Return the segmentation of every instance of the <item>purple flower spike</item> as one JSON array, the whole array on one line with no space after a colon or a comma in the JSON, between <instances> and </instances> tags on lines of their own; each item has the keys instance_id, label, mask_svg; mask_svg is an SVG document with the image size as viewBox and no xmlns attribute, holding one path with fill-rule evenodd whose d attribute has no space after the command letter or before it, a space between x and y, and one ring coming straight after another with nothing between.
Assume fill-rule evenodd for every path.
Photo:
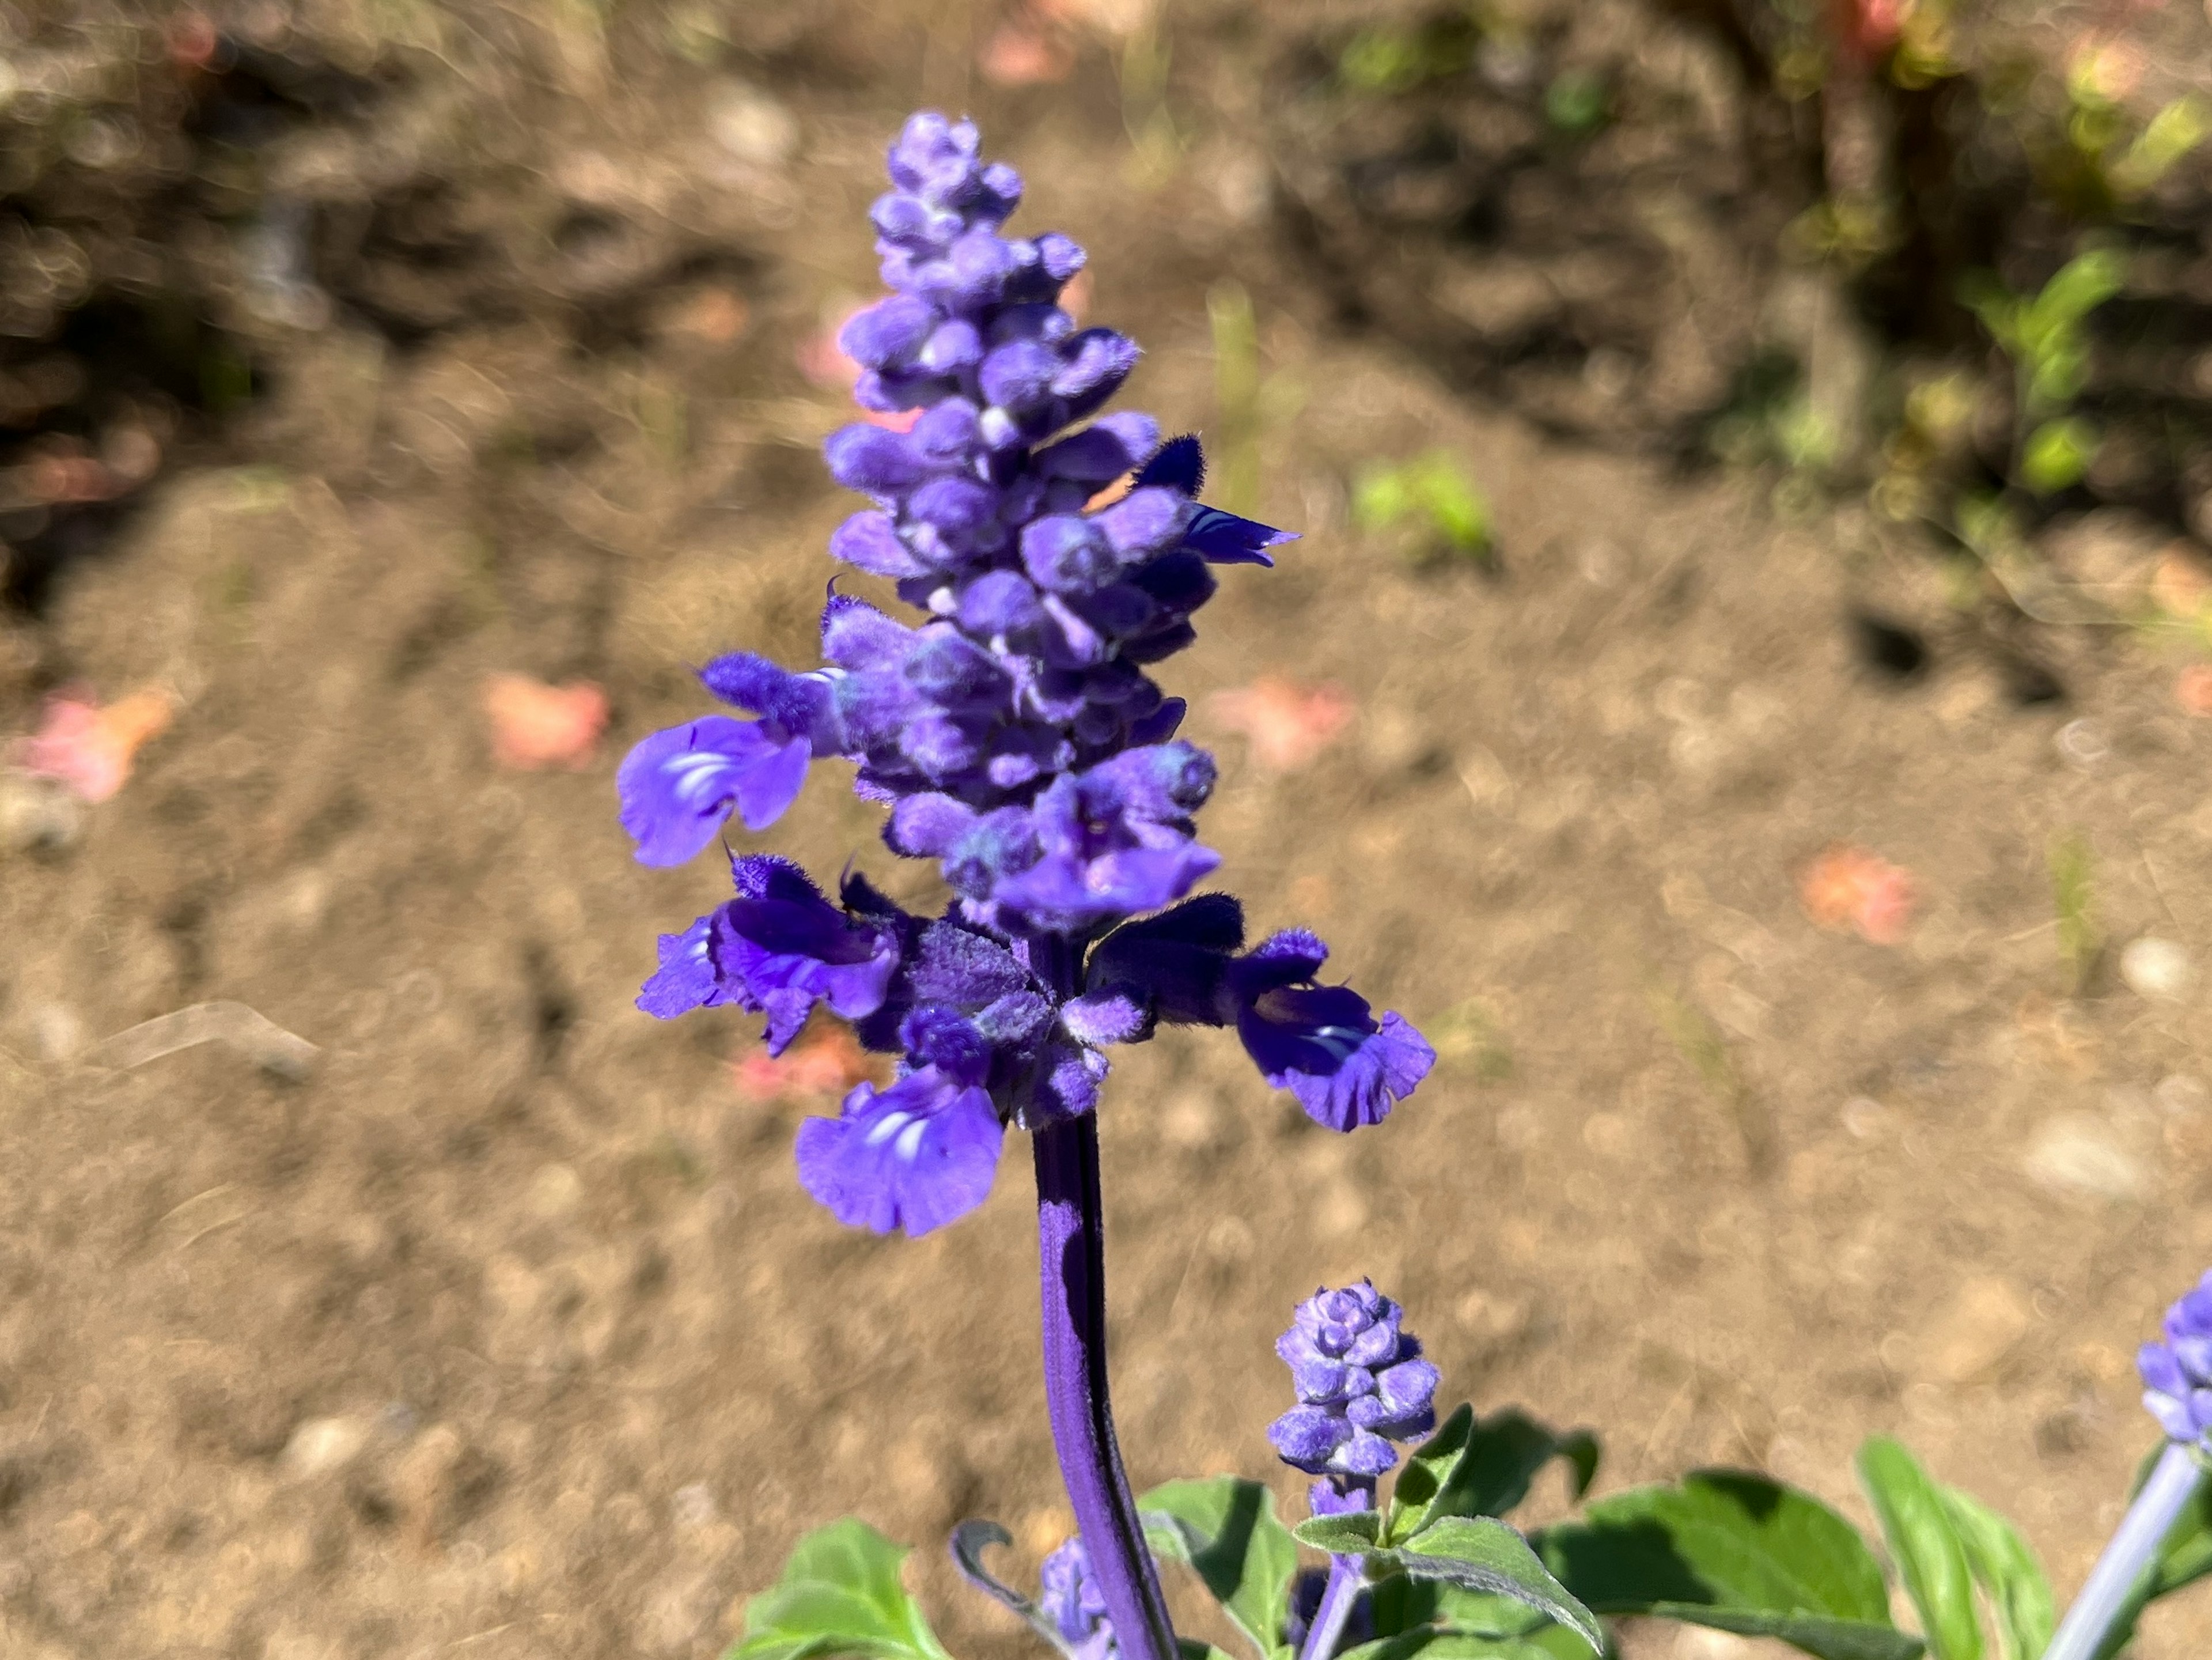
<instances>
[{"instance_id":1,"label":"purple flower spike","mask_svg":"<svg viewBox=\"0 0 2212 1660\"><path fill-rule=\"evenodd\" d=\"M2206 1273L2197 1286L2174 1304L2164 1319L2162 1341L2145 1344L2138 1353L2138 1369L2145 1387L2143 1403L2172 1441L2212 1447L2212 1272Z\"/></svg>"},{"instance_id":2,"label":"purple flower spike","mask_svg":"<svg viewBox=\"0 0 2212 1660\"><path fill-rule=\"evenodd\" d=\"M623 824L636 842L639 862L667 866L686 862L710 843L733 808L750 830L763 830L780 818L802 788L811 752L808 741L772 734L769 722L746 722L723 716L708 716L652 734L633 748L617 772Z\"/></svg>"},{"instance_id":3,"label":"purple flower spike","mask_svg":"<svg viewBox=\"0 0 2212 1660\"><path fill-rule=\"evenodd\" d=\"M1285 1462L1322 1478L1313 1487L1312 1506L1317 1514L1373 1507L1375 1482L1398 1461L1394 1442L1411 1442L1434 1427L1433 1396L1439 1378L1434 1365L1420 1357L1419 1342L1401 1329L1402 1310L1364 1280L1352 1287L1319 1291L1297 1308L1291 1325L1277 1341L1277 1353L1291 1369L1300 1403L1278 1419L1269 1430L1270 1440Z\"/></svg>"},{"instance_id":4,"label":"purple flower spike","mask_svg":"<svg viewBox=\"0 0 2212 1660\"><path fill-rule=\"evenodd\" d=\"M800 1127L795 1147L799 1179L805 1189L843 1223L883 1234L899 1229L911 1238L955 1220L982 1203L992 1188L1004 1130L989 1094L977 1086L963 1085L932 1066L906 1075L883 1091L864 1081L845 1098L838 1119L810 1118Z\"/></svg>"}]
</instances>

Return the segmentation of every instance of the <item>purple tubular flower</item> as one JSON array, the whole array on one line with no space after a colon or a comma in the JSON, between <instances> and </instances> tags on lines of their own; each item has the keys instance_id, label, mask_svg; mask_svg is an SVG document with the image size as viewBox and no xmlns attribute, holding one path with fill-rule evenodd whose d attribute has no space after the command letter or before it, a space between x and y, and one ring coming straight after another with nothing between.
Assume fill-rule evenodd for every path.
<instances>
[{"instance_id":1,"label":"purple tubular flower","mask_svg":"<svg viewBox=\"0 0 2212 1660\"><path fill-rule=\"evenodd\" d=\"M958 1219L984 1201L994 1182L1004 1129L989 1094L974 1085L963 1085L932 1066L908 1073L882 1091L865 1081L846 1097L837 1119L811 1117L800 1127L795 1147L800 1184L842 1222L883 1234L899 1229L911 1238Z\"/></svg>"},{"instance_id":2,"label":"purple tubular flower","mask_svg":"<svg viewBox=\"0 0 2212 1660\"><path fill-rule=\"evenodd\" d=\"M881 1007L902 958L901 913L860 915L830 905L798 866L771 855L751 855L732 861L738 896L712 915L709 947L714 968L724 982L739 988L735 1001L768 1016L767 1041L770 1054L779 1054L794 1039L818 1000L848 1020L860 1020Z\"/></svg>"},{"instance_id":3,"label":"purple tubular flower","mask_svg":"<svg viewBox=\"0 0 2212 1660\"><path fill-rule=\"evenodd\" d=\"M721 716L708 716L647 736L633 748L617 771L617 787L622 799L622 823L637 843L635 857L642 863L668 866L685 862L710 843L733 808L750 830L763 830L780 818L802 788L812 749L805 739L778 736L771 722L744 722Z\"/></svg>"},{"instance_id":4,"label":"purple tubular flower","mask_svg":"<svg viewBox=\"0 0 2212 1660\"><path fill-rule=\"evenodd\" d=\"M1271 1441L1284 1461L1322 1479L1313 1488L1316 1513L1372 1506L1375 1481L1396 1464L1395 1443L1415 1440L1434 1427L1433 1396L1439 1377L1414 1338L1401 1329L1402 1310L1365 1280L1340 1290L1322 1289L1297 1306L1291 1325L1277 1341L1277 1353L1291 1369L1299 1403L1278 1419L1268 1432Z\"/></svg>"},{"instance_id":5,"label":"purple tubular flower","mask_svg":"<svg viewBox=\"0 0 2212 1660\"><path fill-rule=\"evenodd\" d=\"M2206 1438L2212 1431L2212 1272L2206 1273L2197 1286L2176 1302L2165 1316L2162 1341L2143 1345L2138 1354L2138 1369L2145 1388L2143 1403L2172 1440L2212 1447Z\"/></svg>"},{"instance_id":6,"label":"purple tubular flower","mask_svg":"<svg viewBox=\"0 0 2212 1660\"><path fill-rule=\"evenodd\" d=\"M1040 1609L1053 1624L1077 1660L1103 1660L1117 1652L1103 1596L1080 1536L1070 1538L1048 1555L1040 1566Z\"/></svg>"}]
</instances>

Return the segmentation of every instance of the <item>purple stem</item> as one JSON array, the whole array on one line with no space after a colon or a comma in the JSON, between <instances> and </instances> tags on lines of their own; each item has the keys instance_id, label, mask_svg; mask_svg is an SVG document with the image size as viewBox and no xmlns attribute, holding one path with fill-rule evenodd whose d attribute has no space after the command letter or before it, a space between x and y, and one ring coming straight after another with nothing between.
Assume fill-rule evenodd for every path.
<instances>
[{"instance_id":1,"label":"purple stem","mask_svg":"<svg viewBox=\"0 0 2212 1660\"><path fill-rule=\"evenodd\" d=\"M1333 1555L1323 1592L1297 1660L1330 1660L1356 1603L1364 1579L1364 1563L1357 1555Z\"/></svg>"},{"instance_id":2,"label":"purple stem","mask_svg":"<svg viewBox=\"0 0 2212 1660\"><path fill-rule=\"evenodd\" d=\"M1177 1645L1118 1452L1109 1401L1100 1170L1095 1116L1086 1114L1039 1128L1033 1135L1038 1199L1043 1370L1048 1414L1064 1481L1123 1660L1178 1660Z\"/></svg>"}]
</instances>

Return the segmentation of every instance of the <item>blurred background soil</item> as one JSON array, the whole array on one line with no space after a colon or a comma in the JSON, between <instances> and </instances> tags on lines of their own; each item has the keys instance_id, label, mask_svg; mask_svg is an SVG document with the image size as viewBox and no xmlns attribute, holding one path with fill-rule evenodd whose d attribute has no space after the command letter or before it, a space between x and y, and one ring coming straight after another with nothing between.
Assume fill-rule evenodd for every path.
<instances>
[{"instance_id":1,"label":"blurred background soil","mask_svg":"<svg viewBox=\"0 0 2212 1660\"><path fill-rule=\"evenodd\" d=\"M1850 1453L1879 1431L2020 1520L2065 1592L2079 1583L2147 1444L2131 1353L2212 1252L2212 1059L2201 964L2212 958L2212 728L2191 678L2206 641L2142 619L2202 605L2211 168L2188 158L2126 223L2140 256L2086 392L2122 454L2041 498L1996 554L1877 508L1928 471L1855 423L1914 353L1987 367L1951 282L1978 262L2032 289L2070 246L2033 215L1999 216L2010 150L1970 167L1941 89L1791 91L1787 29L1747 29L1745 8L1623 0L1502 8L958 0L271 1L203 12L6 6L0 227L0 733L139 692L150 736L112 799L87 802L19 765L0 789L0 1651L26 1658L714 1656L799 1530L851 1511L920 1548L911 1572L956 1653L1015 1654L1013 1622L955 1584L940 1541L964 1516L1005 1520L1026 1570L1066 1530L1040 1396L1026 1146L978 1215L916 1243L842 1231L793 1180L791 1135L837 1085L761 1071L753 1020L720 1010L659 1025L630 1006L654 943L720 899L714 867L641 868L616 824L612 769L629 742L705 707L688 666L739 645L808 663L841 498L814 447L848 412L824 331L876 288L864 216L896 122L917 105L969 110L1030 183L1019 227L1065 228L1092 250L1087 306L1149 348L1127 401L1207 436L1225 487L1304 536L1273 571L1234 570L1170 682L1224 769L1202 825L1257 927L1314 926L1344 976L1437 1039L1438 1073L1382 1129L1338 1139L1267 1091L1224 1034L1176 1032L1119 1061L1104 1120L1116 1386L1133 1480L1234 1469L1296 1491L1262 1435L1286 1391L1269 1345L1297 1296L1364 1273L1403 1300L1455 1398L1597 1429L1603 1491L1715 1462L1764 1468L1851 1510ZM1957 40L2063 56L2089 29L2136 52L2126 104L2155 109L2212 58L2212 22L2169 7L1960 15ZM608 729L574 768L500 765L486 686L512 675L604 689ZM934 878L889 858L868 809L824 775L763 845L929 901ZM1447 455L1492 520L1472 557L1361 509L1373 467ZM1815 258L1804 227L1924 159L1937 134L1963 185ZM2212 1605L2185 1598L2151 1616L2142 1655L2203 1653ZM254 1010L192 1016L234 1038L172 1049L138 1023L212 1002ZM1734 1638L1630 1630L1629 1655L1759 1653ZM1832 417L1816 457L1776 417L1775 385ZM1889 911L1832 901L1868 870ZM1860 129L1927 141L1885 161Z\"/></svg>"}]
</instances>

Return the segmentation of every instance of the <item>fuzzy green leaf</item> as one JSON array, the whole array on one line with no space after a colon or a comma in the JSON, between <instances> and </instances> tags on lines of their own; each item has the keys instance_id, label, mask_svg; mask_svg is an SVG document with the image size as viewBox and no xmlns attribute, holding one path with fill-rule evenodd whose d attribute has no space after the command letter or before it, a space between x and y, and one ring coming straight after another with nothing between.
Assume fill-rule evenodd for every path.
<instances>
[{"instance_id":1,"label":"fuzzy green leaf","mask_svg":"<svg viewBox=\"0 0 2212 1660\"><path fill-rule=\"evenodd\" d=\"M903 1590L900 1567L908 1551L855 1518L845 1517L806 1535L794 1548L776 1584L746 1602L743 1636L732 1651L732 1660L806 1660L817 1656L861 1656L874 1660L950 1660L915 1600Z\"/></svg>"},{"instance_id":2,"label":"fuzzy green leaf","mask_svg":"<svg viewBox=\"0 0 2212 1660\"><path fill-rule=\"evenodd\" d=\"M2008 1660L2039 1660L2051 1640L2056 1622L2054 1601L2045 1572L2031 1548L2006 1519L1964 1492L1944 1487L1941 1491L1945 1506L1965 1548L1969 1567L1993 1607Z\"/></svg>"},{"instance_id":3,"label":"fuzzy green leaf","mask_svg":"<svg viewBox=\"0 0 2212 1660\"><path fill-rule=\"evenodd\" d=\"M1148 1543L1157 1555L1190 1566L1264 1660L1289 1654L1281 1633L1291 1586L1299 1562L1297 1543L1275 1515L1272 1493L1261 1484L1224 1475L1208 1479L1168 1482L1143 1496L1139 1506Z\"/></svg>"},{"instance_id":4,"label":"fuzzy green leaf","mask_svg":"<svg viewBox=\"0 0 2212 1660\"><path fill-rule=\"evenodd\" d=\"M1594 1652L1603 1653L1605 1637L1595 1617L1544 1565L1522 1535L1506 1523L1490 1517L1446 1517L1420 1531L1399 1551L1399 1560L1409 1577L1440 1580L1462 1590L1509 1597L1524 1602L1581 1636Z\"/></svg>"},{"instance_id":5,"label":"fuzzy green leaf","mask_svg":"<svg viewBox=\"0 0 2212 1660\"><path fill-rule=\"evenodd\" d=\"M1881 1568L1851 1525L1810 1495L1748 1473L1709 1469L1691 1474L1678 1485L1634 1489L1590 1505L1581 1520L1545 1530L1536 1542L1547 1566L1578 1599L1600 1613L1653 1614L1747 1635L1775 1637L1823 1660L1917 1660L1923 1645L1892 1623Z\"/></svg>"},{"instance_id":6,"label":"fuzzy green leaf","mask_svg":"<svg viewBox=\"0 0 2212 1660\"><path fill-rule=\"evenodd\" d=\"M1856 1466L1906 1590L1915 1606L1935 1660L1982 1660L1983 1641L1966 1549L1936 1485L1901 1443L1878 1436L1863 1444Z\"/></svg>"}]
</instances>

